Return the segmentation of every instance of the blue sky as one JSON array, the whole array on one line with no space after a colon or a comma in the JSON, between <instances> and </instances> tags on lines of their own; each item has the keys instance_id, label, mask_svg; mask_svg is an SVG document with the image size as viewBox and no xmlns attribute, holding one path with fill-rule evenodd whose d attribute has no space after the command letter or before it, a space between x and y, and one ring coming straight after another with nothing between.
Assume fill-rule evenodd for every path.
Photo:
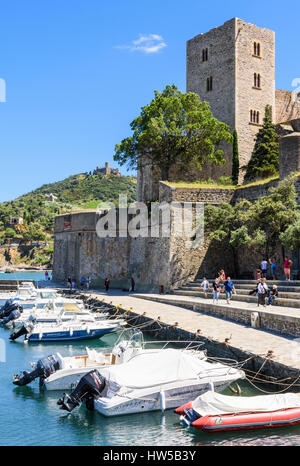
<instances>
[{"instance_id":1,"label":"blue sky","mask_svg":"<svg viewBox=\"0 0 300 466\"><path fill-rule=\"evenodd\" d=\"M239 1L153 0L149 2L141 0L96 0L32 1L18 0L7 2L1 0L0 21L0 78L6 82L6 102L0 102L0 154L1 166L0 201L10 200L43 184L60 180L72 174L88 171L109 161L114 167L113 156L115 144L130 134L129 124L143 106L151 100L154 89L162 90L167 83L174 83L185 92L185 58L186 40L221 24L235 16L256 24L276 31L276 88L292 90L292 79L300 77L299 60L299 3L287 4L285 10L282 1L243 2ZM128 174L123 166L120 172Z\"/></svg>"}]
</instances>

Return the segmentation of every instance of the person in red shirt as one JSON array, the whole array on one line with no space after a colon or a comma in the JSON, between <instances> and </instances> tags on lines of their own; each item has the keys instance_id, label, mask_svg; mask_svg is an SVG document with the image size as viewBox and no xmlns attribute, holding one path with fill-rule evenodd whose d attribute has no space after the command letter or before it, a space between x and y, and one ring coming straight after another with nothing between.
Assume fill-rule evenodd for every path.
<instances>
[{"instance_id":1,"label":"person in red shirt","mask_svg":"<svg viewBox=\"0 0 300 466\"><path fill-rule=\"evenodd\" d=\"M291 266L293 262L286 257L285 256L284 265L284 272L286 279L286 280L290 281L290 272Z\"/></svg>"},{"instance_id":2,"label":"person in red shirt","mask_svg":"<svg viewBox=\"0 0 300 466\"><path fill-rule=\"evenodd\" d=\"M105 280L105 288L107 292L109 289L109 280L107 277Z\"/></svg>"}]
</instances>

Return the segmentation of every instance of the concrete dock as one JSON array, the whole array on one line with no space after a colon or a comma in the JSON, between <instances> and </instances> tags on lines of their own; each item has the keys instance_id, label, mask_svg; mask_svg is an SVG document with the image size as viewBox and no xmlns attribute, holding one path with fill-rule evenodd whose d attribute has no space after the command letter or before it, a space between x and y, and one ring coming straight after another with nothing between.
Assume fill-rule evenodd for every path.
<instances>
[{"instance_id":1,"label":"concrete dock","mask_svg":"<svg viewBox=\"0 0 300 466\"><path fill-rule=\"evenodd\" d=\"M91 291L83 293L87 297L120 307L121 312L130 311L129 316L140 316L139 323L149 321L156 321L173 331L162 335L179 339L192 339L197 338L204 342L210 356L233 358L240 361L248 359L247 367L255 373L264 364L263 368L260 373L268 376L270 380L275 379L285 381L284 383L272 389L283 389L292 381L296 382L292 388L300 390L300 353L300 341L290 336L264 330L260 328L254 328L247 324L228 320L216 315L210 315L201 311L192 309L195 304L201 304L212 307L207 299L174 295L138 294L131 294L113 289L108 292ZM243 303L244 310L252 312L257 310L255 306L246 310L248 303ZM219 304L219 307L230 308L234 304ZM296 312L285 307L284 311L288 317L289 312ZM186 298L193 305L188 310ZM292 315L297 318L300 327L300 317ZM154 339L160 338L157 332ZM275 310L280 314L281 310L279 308ZM181 306L179 297L183 300Z\"/></svg>"}]
</instances>

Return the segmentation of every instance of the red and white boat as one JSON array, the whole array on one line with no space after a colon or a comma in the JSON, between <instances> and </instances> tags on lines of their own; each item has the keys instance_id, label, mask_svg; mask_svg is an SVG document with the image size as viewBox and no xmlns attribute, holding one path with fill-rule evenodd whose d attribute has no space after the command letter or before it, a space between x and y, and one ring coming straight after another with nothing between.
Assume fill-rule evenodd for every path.
<instances>
[{"instance_id":1,"label":"red and white boat","mask_svg":"<svg viewBox=\"0 0 300 466\"><path fill-rule=\"evenodd\" d=\"M194 400L187 403L177 408L174 412L180 415L183 423L190 425L205 432L211 433L216 432L242 430L281 427L285 427L300 424L300 394L294 393L245 397L223 395L212 391L208 391Z\"/></svg>"}]
</instances>

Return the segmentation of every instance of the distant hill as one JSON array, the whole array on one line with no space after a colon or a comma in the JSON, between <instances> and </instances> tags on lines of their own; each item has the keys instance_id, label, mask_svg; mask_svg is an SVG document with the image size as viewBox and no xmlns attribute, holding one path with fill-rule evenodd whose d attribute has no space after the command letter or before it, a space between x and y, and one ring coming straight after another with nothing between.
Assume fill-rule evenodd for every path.
<instances>
[{"instance_id":1,"label":"distant hill","mask_svg":"<svg viewBox=\"0 0 300 466\"><path fill-rule=\"evenodd\" d=\"M119 198L119 194L126 194L129 202L134 202L136 198L136 177L128 176L119 176L85 173L71 176L61 181L44 185L37 189L21 196L12 201L0 203L0 241L2 249L6 247L5 262L17 264L18 260L22 265L35 264L48 264L51 259L52 249L54 216L66 212L87 209L96 209L99 202L111 202L117 205ZM16 253L12 262L7 251L9 243L20 243L19 251L23 250L21 258ZM27 247L33 242L47 243L44 249L40 246L34 251ZM11 224L11 218L15 218L16 225ZM0 266L3 262L0 251ZM23 245L27 246L25 254ZM18 225L20 218L23 220Z\"/></svg>"}]
</instances>

